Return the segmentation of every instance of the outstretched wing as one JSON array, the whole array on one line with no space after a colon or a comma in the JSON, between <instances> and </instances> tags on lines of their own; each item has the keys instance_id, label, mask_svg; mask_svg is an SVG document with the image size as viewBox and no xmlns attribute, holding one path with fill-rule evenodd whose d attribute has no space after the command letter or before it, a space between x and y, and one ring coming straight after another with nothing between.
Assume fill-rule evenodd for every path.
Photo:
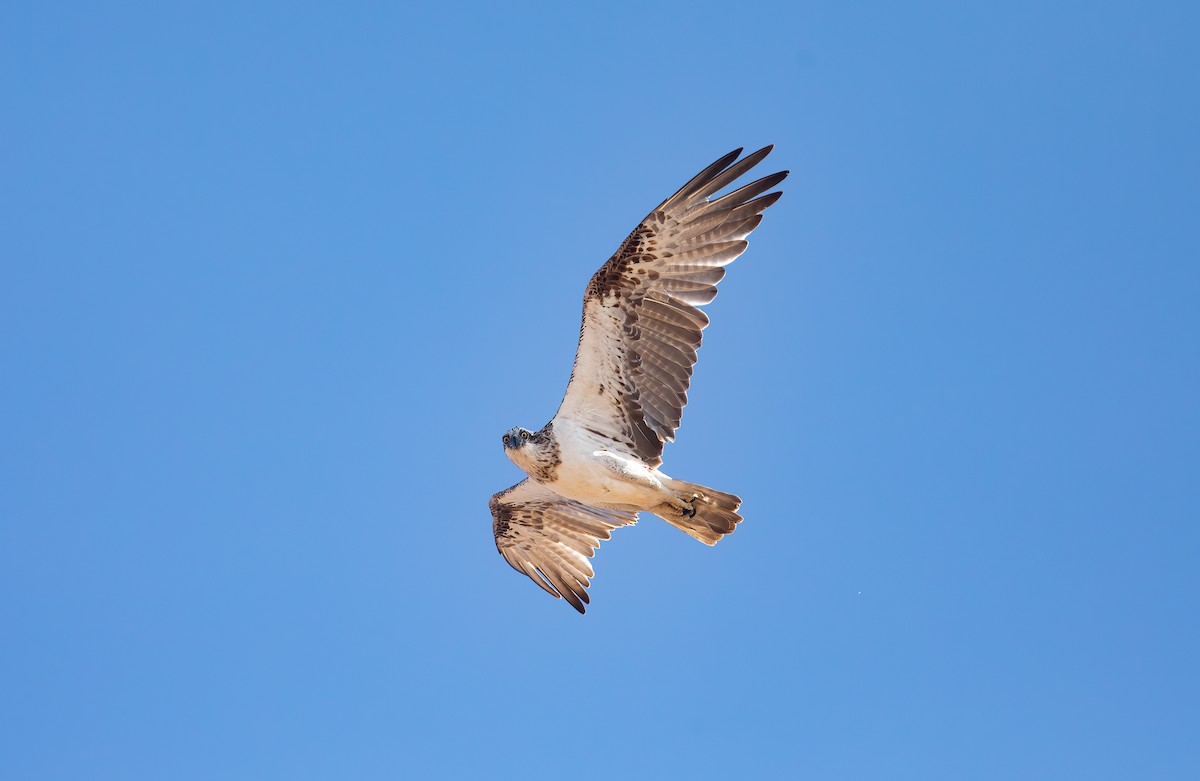
<instances>
[{"instance_id":1,"label":"outstretched wing","mask_svg":"<svg viewBox=\"0 0 1200 781\"><path fill-rule=\"evenodd\" d=\"M580 614L585 612L584 604L590 601L586 590L594 573L589 561L602 540L609 540L611 530L636 523L637 512L599 509L562 497L536 481L528 479L493 496L488 504L494 517L493 530L498 550L513 568L526 575L555 598L565 598Z\"/></svg>"},{"instance_id":2,"label":"outstretched wing","mask_svg":"<svg viewBox=\"0 0 1200 781\"><path fill-rule=\"evenodd\" d=\"M762 219L761 212L780 198L781 192L761 195L783 181L788 171L771 174L712 201L708 199L751 169L771 151L770 145L737 161L741 148L717 160L649 214L591 279L585 291L580 341L571 378L557 418L568 419L627 447L651 466L659 466L664 442L672 440L679 426L697 354L708 318L698 307L712 302L727 265L747 248L746 238Z\"/></svg>"}]
</instances>

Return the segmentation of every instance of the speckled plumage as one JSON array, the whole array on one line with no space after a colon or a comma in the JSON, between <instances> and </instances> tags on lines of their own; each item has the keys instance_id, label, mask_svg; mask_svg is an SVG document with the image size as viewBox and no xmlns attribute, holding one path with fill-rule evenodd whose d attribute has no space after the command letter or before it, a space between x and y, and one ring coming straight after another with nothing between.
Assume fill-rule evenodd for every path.
<instances>
[{"instance_id":1,"label":"speckled plumage","mask_svg":"<svg viewBox=\"0 0 1200 781\"><path fill-rule=\"evenodd\" d=\"M509 563L553 595L564 597L582 614L592 571L586 560L612 528L633 523L639 510L651 512L711 546L741 522L739 497L672 478L660 471L663 448L679 427L703 330L710 320L699 308L713 300L726 266L747 249L746 238L762 220L762 211L779 199L781 192L766 193L788 176L786 171L771 174L714 200L709 199L751 169L772 150L768 146L739 160L740 148L716 161L655 209L626 238L613 256L592 276L585 290L579 346L565 397L552 421L539 431L505 436L506 454L531 477L491 499L497 547Z\"/></svg>"}]
</instances>

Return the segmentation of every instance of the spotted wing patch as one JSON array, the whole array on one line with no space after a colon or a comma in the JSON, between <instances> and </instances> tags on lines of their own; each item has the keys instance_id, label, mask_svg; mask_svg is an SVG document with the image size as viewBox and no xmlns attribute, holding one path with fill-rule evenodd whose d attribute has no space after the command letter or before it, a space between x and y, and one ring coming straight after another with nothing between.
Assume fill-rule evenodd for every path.
<instances>
[{"instance_id":1,"label":"spotted wing patch","mask_svg":"<svg viewBox=\"0 0 1200 781\"><path fill-rule=\"evenodd\" d=\"M762 212L780 198L781 192L766 193L785 179L786 170L762 178L716 199L709 199L751 169L772 150L768 146L739 160L740 148L713 163L649 214L590 280L585 292L580 341L570 383L558 414L626 445L649 465L659 466L664 442L671 441L680 424L703 331L710 321L699 307L712 302L727 265L747 249L747 237L762 220Z\"/></svg>"}]
</instances>

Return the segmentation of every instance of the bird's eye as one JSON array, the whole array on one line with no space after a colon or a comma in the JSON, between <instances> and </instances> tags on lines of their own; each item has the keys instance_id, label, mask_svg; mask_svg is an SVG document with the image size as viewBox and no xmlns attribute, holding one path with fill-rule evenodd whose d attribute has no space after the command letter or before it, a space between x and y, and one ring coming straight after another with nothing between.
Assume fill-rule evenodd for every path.
<instances>
[{"instance_id":1,"label":"bird's eye","mask_svg":"<svg viewBox=\"0 0 1200 781\"><path fill-rule=\"evenodd\" d=\"M521 437L523 440L529 438L529 432L527 431L522 431L521 433Z\"/></svg>"},{"instance_id":2,"label":"bird's eye","mask_svg":"<svg viewBox=\"0 0 1200 781\"><path fill-rule=\"evenodd\" d=\"M502 436L503 444L508 445L510 441L510 437L507 435Z\"/></svg>"}]
</instances>

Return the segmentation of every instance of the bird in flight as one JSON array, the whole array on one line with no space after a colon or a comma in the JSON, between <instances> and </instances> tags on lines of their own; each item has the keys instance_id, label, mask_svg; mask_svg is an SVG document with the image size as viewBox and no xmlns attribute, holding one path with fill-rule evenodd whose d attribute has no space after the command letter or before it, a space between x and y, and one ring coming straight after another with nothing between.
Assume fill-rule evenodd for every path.
<instances>
[{"instance_id":1,"label":"bird in flight","mask_svg":"<svg viewBox=\"0 0 1200 781\"><path fill-rule=\"evenodd\" d=\"M690 380L708 318L698 307L713 301L727 265L747 249L747 237L762 221L762 212L783 194L778 191L763 195L785 179L787 170L768 175L720 197L713 197L767 157L771 145L740 159L741 148L716 160L650 213L593 276L585 289L579 344L566 394L554 418L537 431L515 426L501 437L505 453L529 477L490 498L496 547L509 564L554 597L564 599L583 614L593 571L589 559L614 528L635 524L638 512L650 512L707 545L714 545L740 523L738 496L673 478L660 471L663 448L680 425Z\"/></svg>"}]
</instances>

